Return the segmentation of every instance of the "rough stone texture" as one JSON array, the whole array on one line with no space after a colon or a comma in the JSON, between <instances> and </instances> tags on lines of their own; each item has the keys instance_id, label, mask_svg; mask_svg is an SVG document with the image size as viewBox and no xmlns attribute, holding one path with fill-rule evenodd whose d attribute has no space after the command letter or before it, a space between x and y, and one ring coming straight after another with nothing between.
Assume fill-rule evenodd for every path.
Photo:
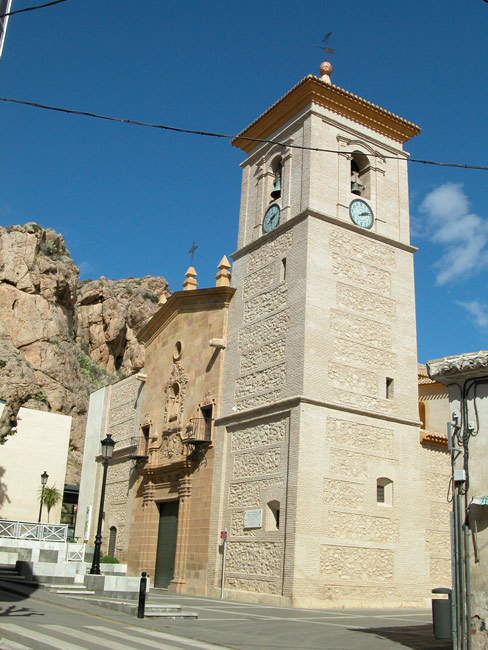
<instances>
[{"instance_id":1,"label":"rough stone texture","mask_svg":"<svg viewBox=\"0 0 488 650\"><path fill-rule=\"evenodd\" d=\"M330 519L327 528L328 535L332 538L348 539L353 541L366 542L371 542L383 544L394 544L398 538L398 521L385 517L377 517L360 514L354 514L337 511L330 511L329 514Z\"/></svg>"},{"instance_id":2,"label":"rough stone texture","mask_svg":"<svg viewBox=\"0 0 488 650\"><path fill-rule=\"evenodd\" d=\"M357 287L337 282L337 305L342 308L351 309L368 317L391 321L393 320L396 312L395 302L391 299L380 295L374 294L366 290L368 286Z\"/></svg>"},{"instance_id":3,"label":"rough stone texture","mask_svg":"<svg viewBox=\"0 0 488 650\"><path fill-rule=\"evenodd\" d=\"M158 309L158 300L162 294L168 295L168 286L164 278L147 276L143 278L124 280L109 280L105 278L81 283L78 298L78 317L77 338L78 342L87 346L90 357L109 373L120 371L126 375L131 374L144 366L144 348L136 339L137 333Z\"/></svg>"},{"instance_id":4,"label":"rough stone texture","mask_svg":"<svg viewBox=\"0 0 488 650\"><path fill-rule=\"evenodd\" d=\"M267 289L273 284L274 278L275 264L270 264L254 273L249 274L244 281L243 290L243 298L247 301L251 296Z\"/></svg>"},{"instance_id":5,"label":"rough stone texture","mask_svg":"<svg viewBox=\"0 0 488 650\"><path fill-rule=\"evenodd\" d=\"M239 334L239 350L245 351L256 347L261 344L286 334L288 330L289 318L289 313L286 309L276 314L268 317L241 330Z\"/></svg>"},{"instance_id":6,"label":"rough stone texture","mask_svg":"<svg viewBox=\"0 0 488 650\"><path fill-rule=\"evenodd\" d=\"M257 533L257 529L244 529L244 512L242 511L240 512L233 512L231 515L231 521L230 534L234 537L255 537Z\"/></svg>"},{"instance_id":7,"label":"rough stone texture","mask_svg":"<svg viewBox=\"0 0 488 650\"><path fill-rule=\"evenodd\" d=\"M347 363L354 359L357 364L363 367L371 367L379 369L389 369L396 368L396 355L388 351L370 347L357 342L336 338L334 345L334 355L336 360Z\"/></svg>"},{"instance_id":8,"label":"rough stone texture","mask_svg":"<svg viewBox=\"0 0 488 650\"><path fill-rule=\"evenodd\" d=\"M253 592L263 594L275 594L279 593L279 586L274 582L266 580L251 579L236 577L228 577L226 580L226 587L241 591Z\"/></svg>"},{"instance_id":9,"label":"rough stone texture","mask_svg":"<svg viewBox=\"0 0 488 650\"><path fill-rule=\"evenodd\" d=\"M375 264L386 267L391 267L395 265L395 251L386 245L364 238L358 238L355 234L341 228L333 227L330 242L330 247L334 252L346 255L366 263Z\"/></svg>"},{"instance_id":10,"label":"rough stone texture","mask_svg":"<svg viewBox=\"0 0 488 650\"><path fill-rule=\"evenodd\" d=\"M287 293L287 285L281 285L276 288L261 294L244 303L244 322L249 323L280 309L286 305Z\"/></svg>"},{"instance_id":11,"label":"rough stone texture","mask_svg":"<svg viewBox=\"0 0 488 650\"><path fill-rule=\"evenodd\" d=\"M320 559L320 569L324 579L339 579L343 581L354 581L358 583L362 581L381 582L392 580L393 576L393 561L394 555L393 551L377 548L346 547L322 545Z\"/></svg>"},{"instance_id":12,"label":"rough stone texture","mask_svg":"<svg viewBox=\"0 0 488 650\"><path fill-rule=\"evenodd\" d=\"M346 506L350 509L362 509L364 502L364 484L338 480L324 479L324 505L337 507L339 505Z\"/></svg>"},{"instance_id":13,"label":"rough stone texture","mask_svg":"<svg viewBox=\"0 0 488 650\"><path fill-rule=\"evenodd\" d=\"M284 441L286 426L286 419L279 420L267 422L256 425L250 425L232 433L232 451L239 451L256 447L274 444Z\"/></svg>"},{"instance_id":14,"label":"rough stone texture","mask_svg":"<svg viewBox=\"0 0 488 650\"><path fill-rule=\"evenodd\" d=\"M239 411L271 403L275 401L280 397L281 391L279 390L273 390L257 396L247 397L242 399L236 400L236 406Z\"/></svg>"},{"instance_id":15,"label":"rough stone texture","mask_svg":"<svg viewBox=\"0 0 488 650\"><path fill-rule=\"evenodd\" d=\"M328 376L333 385L338 387L366 393L371 395L377 394L378 382L376 373L365 370L331 362L328 367Z\"/></svg>"},{"instance_id":16,"label":"rough stone texture","mask_svg":"<svg viewBox=\"0 0 488 650\"><path fill-rule=\"evenodd\" d=\"M350 339L374 347L389 350L391 345L391 328L387 326L374 321L336 310L331 310L331 324L335 334L343 338Z\"/></svg>"},{"instance_id":17,"label":"rough stone texture","mask_svg":"<svg viewBox=\"0 0 488 650\"><path fill-rule=\"evenodd\" d=\"M272 474L276 473L280 467L281 457L280 448L279 447L257 452L236 455L234 458L233 469L233 478L241 478Z\"/></svg>"},{"instance_id":18,"label":"rough stone texture","mask_svg":"<svg viewBox=\"0 0 488 650\"><path fill-rule=\"evenodd\" d=\"M235 395L236 399L240 399L250 394L262 392L270 388L275 388L283 384L286 378L286 365L283 363L240 377L236 382L236 390Z\"/></svg>"},{"instance_id":19,"label":"rough stone texture","mask_svg":"<svg viewBox=\"0 0 488 650\"><path fill-rule=\"evenodd\" d=\"M72 416L71 444L66 477L66 483L79 483L89 393L93 388L80 369L81 344L90 356L84 356L87 363L94 361L99 365L101 384L114 380L106 374L118 369L129 374L141 368L144 362L142 346L135 341L135 333L158 308L155 300L168 289L164 278L145 278L138 280L109 281L104 279L82 283L78 294L78 270L70 256L62 235L33 223L22 226L0 227L0 309L2 316L0 335L0 395L7 403L0 424L0 440L15 430L17 413L20 407L51 411Z\"/></svg>"},{"instance_id":20,"label":"rough stone texture","mask_svg":"<svg viewBox=\"0 0 488 650\"><path fill-rule=\"evenodd\" d=\"M332 259L333 267L333 271L338 280L353 282L357 282L367 290L374 292L382 296L389 296L391 292L391 274L387 271L354 261L347 257L342 255L334 254Z\"/></svg>"},{"instance_id":21,"label":"rough stone texture","mask_svg":"<svg viewBox=\"0 0 488 650\"><path fill-rule=\"evenodd\" d=\"M254 251L249 255L249 269L253 270L267 263L274 258L276 258L284 255L292 245L292 232L288 232L272 241L268 242Z\"/></svg>"},{"instance_id":22,"label":"rough stone texture","mask_svg":"<svg viewBox=\"0 0 488 650\"><path fill-rule=\"evenodd\" d=\"M327 420L327 427L326 436L328 441L335 445L338 445L342 447L359 448L367 452L380 455L391 456L393 448L393 431L389 429L357 422L329 417Z\"/></svg>"},{"instance_id":23,"label":"rough stone texture","mask_svg":"<svg viewBox=\"0 0 488 650\"><path fill-rule=\"evenodd\" d=\"M249 507L258 507L261 503L261 492L270 487L281 487L283 484L283 479L278 477L271 479L265 479L253 481L248 481L240 483L234 483L229 486L228 504L228 508Z\"/></svg>"},{"instance_id":24,"label":"rough stone texture","mask_svg":"<svg viewBox=\"0 0 488 650\"><path fill-rule=\"evenodd\" d=\"M280 338L280 339L242 355L241 358L241 372L243 373L255 370L268 364L273 364L284 360L286 345L286 338Z\"/></svg>"},{"instance_id":25,"label":"rough stone texture","mask_svg":"<svg viewBox=\"0 0 488 650\"><path fill-rule=\"evenodd\" d=\"M279 576L281 571L282 546L278 543L268 542L247 542L232 541L228 542L227 559L226 563L229 573L246 574L262 576Z\"/></svg>"}]
</instances>

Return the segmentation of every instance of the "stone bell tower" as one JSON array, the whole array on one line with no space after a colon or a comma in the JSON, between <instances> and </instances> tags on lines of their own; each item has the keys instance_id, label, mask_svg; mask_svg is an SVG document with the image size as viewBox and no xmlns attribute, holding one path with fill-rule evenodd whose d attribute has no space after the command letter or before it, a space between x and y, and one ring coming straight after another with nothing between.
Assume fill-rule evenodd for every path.
<instances>
[{"instance_id":1,"label":"stone bell tower","mask_svg":"<svg viewBox=\"0 0 488 650\"><path fill-rule=\"evenodd\" d=\"M421 132L417 126L330 83L331 64L323 63L320 78L308 75L236 137L233 143L247 154L243 167L238 246L233 256L233 285L238 290L231 305L222 408L218 426L212 524L216 538L219 530L228 529L225 590L235 598L301 606L341 606L420 604L429 595L430 560L425 551L425 523L428 505L419 487L421 451L418 440L417 362L413 264L414 248L410 245L406 141ZM221 558L214 543L208 591L219 589Z\"/></svg>"}]
</instances>

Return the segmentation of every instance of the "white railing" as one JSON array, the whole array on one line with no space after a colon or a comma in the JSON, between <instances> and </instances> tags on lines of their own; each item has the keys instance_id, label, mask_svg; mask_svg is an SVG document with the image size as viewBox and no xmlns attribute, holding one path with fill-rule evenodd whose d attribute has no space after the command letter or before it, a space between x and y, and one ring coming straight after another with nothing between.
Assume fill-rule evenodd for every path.
<instances>
[{"instance_id":1,"label":"white railing","mask_svg":"<svg viewBox=\"0 0 488 650\"><path fill-rule=\"evenodd\" d=\"M68 525L64 524L57 524L35 523L7 520L0 519L0 537L19 539L66 542L67 538Z\"/></svg>"},{"instance_id":2,"label":"white railing","mask_svg":"<svg viewBox=\"0 0 488 650\"><path fill-rule=\"evenodd\" d=\"M84 562L85 552L85 548L86 548L85 544L69 543L67 545L67 555L66 557L67 561Z\"/></svg>"}]
</instances>

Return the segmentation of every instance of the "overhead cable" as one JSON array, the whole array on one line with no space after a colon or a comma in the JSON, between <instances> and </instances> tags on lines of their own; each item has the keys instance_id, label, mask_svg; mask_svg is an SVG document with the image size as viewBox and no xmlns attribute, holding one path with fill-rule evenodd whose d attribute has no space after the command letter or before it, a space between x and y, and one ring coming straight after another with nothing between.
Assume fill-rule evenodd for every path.
<instances>
[{"instance_id":1,"label":"overhead cable","mask_svg":"<svg viewBox=\"0 0 488 650\"><path fill-rule=\"evenodd\" d=\"M41 5L33 6L21 9L8 12L9 13L0 14L0 18L6 17L25 12L37 10L64 2L69 0L52 0L52 1Z\"/></svg>"},{"instance_id":2,"label":"overhead cable","mask_svg":"<svg viewBox=\"0 0 488 650\"><path fill-rule=\"evenodd\" d=\"M0 101L14 103L42 109L74 115L84 116L114 122L175 132L210 137L228 139L232 140L236 138L253 142L275 144L283 147L327 153L341 154L348 153L343 151L300 145L262 138L255 138L239 135L232 135L214 132L176 127L160 124L144 122L135 120L102 115L91 112L70 109L10 98L0 97ZM381 154L377 154L380 158L398 160L406 160L409 162L428 165L488 171L488 166L484 166L460 163L452 163L410 158L399 156Z\"/></svg>"}]
</instances>

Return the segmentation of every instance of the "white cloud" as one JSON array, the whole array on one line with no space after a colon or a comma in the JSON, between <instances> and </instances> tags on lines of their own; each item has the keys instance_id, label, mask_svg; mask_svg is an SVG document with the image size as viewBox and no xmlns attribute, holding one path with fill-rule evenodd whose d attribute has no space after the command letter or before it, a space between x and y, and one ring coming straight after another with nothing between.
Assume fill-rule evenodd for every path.
<instances>
[{"instance_id":1,"label":"white cloud","mask_svg":"<svg viewBox=\"0 0 488 650\"><path fill-rule=\"evenodd\" d=\"M427 234L432 241L443 246L444 251L441 257L435 264L437 270L437 283L441 285L458 279L462 276L474 275L488 265L488 220L469 212L469 201L463 189L462 184L447 183L440 186L427 195L420 207L420 211L427 219L425 226Z\"/></svg>"},{"instance_id":2,"label":"white cloud","mask_svg":"<svg viewBox=\"0 0 488 650\"><path fill-rule=\"evenodd\" d=\"M92 264L89 262L84 260L78 265L80 272L80 277L83 276L88 276L89 274L93 269Z\"/></svg>"},{"instance_id":3,"label":"white cloud","mask_svg":"<svg viewBox=\"0 0 488 650\"><path fill-rule=\"evenodd\" d=\"M482 329L488 329L488 305L479 302L475 300L468 302L457 302L462 307L473 317L475 325Z\"/></svg>"}]
</instances>

